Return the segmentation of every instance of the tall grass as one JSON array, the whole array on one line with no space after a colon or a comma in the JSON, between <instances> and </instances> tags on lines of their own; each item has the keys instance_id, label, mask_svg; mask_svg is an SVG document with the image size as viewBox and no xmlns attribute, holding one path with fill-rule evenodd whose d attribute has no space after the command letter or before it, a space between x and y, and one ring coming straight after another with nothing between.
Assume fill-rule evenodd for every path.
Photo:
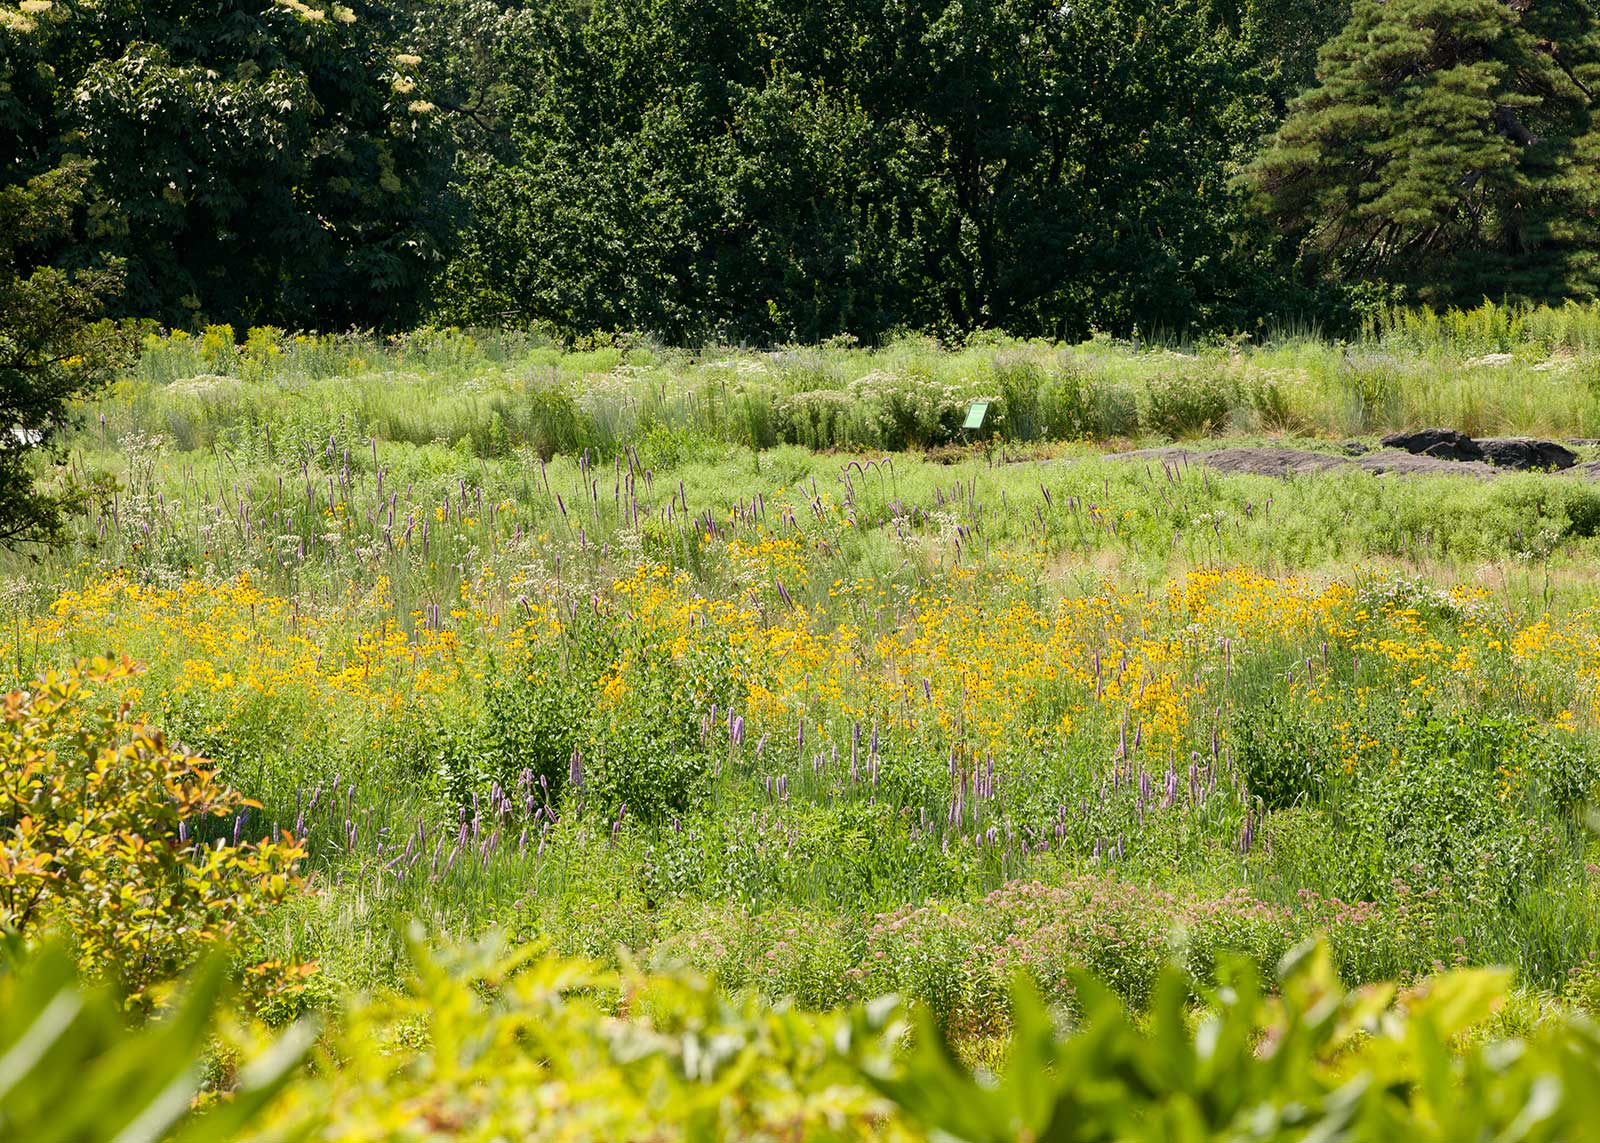
<instances>
[{"instance_id":1,"label":"tall grass","mask_svg":"<svg viewBox=\"0 0 1600 1143\"><path fill-rule=\"evenodd\" d=\"M151 338L131 378L127 419L106 431L169 432L184 448L241 447L273 430L285 444L334 436L453 445L485 458L527 445L546 457L590 449L606 459L643 441L681 437L761 448L787 442L816 450L942 447L968 439L960 425L971 400L993 402L983 436L1014 442L1192 438L1231 432L1337 438L1441 424L1476 434L1600 435L1600 373L1594 333L1600 321L1588 307L1529 310L1486 305L1467 312L1397 311L1375 322L1359 344L1337 345L1298 335L1260 346L1203 348L1191 354L1102 340L1071 346L990 337L966 348L944 349L924 339L906 339L872 351L825 347L687 352L637 344L568 351L530 334L431 330L382 341L363 336L293 336L258 328L236 346L231 328Z\"/></svg>"}]
</instances>

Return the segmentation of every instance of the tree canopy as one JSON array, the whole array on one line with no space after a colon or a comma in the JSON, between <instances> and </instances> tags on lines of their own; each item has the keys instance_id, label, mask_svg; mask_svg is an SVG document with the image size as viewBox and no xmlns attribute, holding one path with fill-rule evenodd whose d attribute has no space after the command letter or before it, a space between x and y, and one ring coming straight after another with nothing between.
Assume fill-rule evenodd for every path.
<instances>
[{"instance_id":1,"label":"tree canopy","mask_svg":"<svg viewBox=\"0 0 1600 1143\"><path fill-rule=\"evenodd\" d=\"M1252 330L1279 321L1349 322L1360 297L1559 299L1596 293L1599 28L1592 0L934 0L221 0L0 0L0 185L12 186L84 160L81 202L38 259L67 272L118 259L125 271L111 311L174 325L403 328L420 322L540 322L567 334L635 328L678 343L720 338L765 343L918 329L956 337L979 327L1070 338L1095 329L1202 333Z\"/></svg>"},{"instance_id":2,"label":"tree canopy","mask_svg":"<svg viewBox=\"0 0 1600 1143\"><path fill-rule=\"evenodd\" d=\"M436 270L448 238L451 159L434 107L418 94L400 38L404 9L386 3L305 4L295 0L227 0L201 5L181 0L102 0L94 4L30 2L0 21L0 52L8 79L0 91L0 169L7 180L32 177L74 155L92 160L86 191L88 239L126 264L122 310L181 327L204 321L303 326L400 325L417 320L428 277Z\"/></svg>"},{"instance_id":3,"label":"tree canopy","mask_svg":"<svg viewBox=\"0 0 1600 1143\"><path fill-rule=\"evenodd\" d=\"M640 326L678 337L813 338L844 330L871 336L898 325L952 331L999 325L1015 332L1075 335L1096 324L1182 327L1246 319L1235 307L1251 267L1229 257L1240 212L1228 175L1266 124L1268 104L1247 33L1231 27L1210 0L1120 0L1086 7L1036 0L953 0L949 4L646 0L602 0L582 6L543 5L520 12L497 43L495 69L514 85L501 93L508 147L469 168L470 221L441 296L448 313L549 318L574 328Z\"/></svg>"},{"instance_id":4,"label":"tree canopy","mask_svg":"<svg viewBox=\"0 0 1600 1143\"><path fill-rule=\"evenodd\" d=\"M1538 299L1593 296L1600 278L1600 134L1596 134L1596 96L1600 91L1600 26L1592 0L1356 0L1349 22L1322 50L1315 85L1298 100L1249 173L1273 219L1299 241L1302 251L1342 278L1398 283L1426 300L1473 302L1487 295Z\"/></svg>"}]
</instances>

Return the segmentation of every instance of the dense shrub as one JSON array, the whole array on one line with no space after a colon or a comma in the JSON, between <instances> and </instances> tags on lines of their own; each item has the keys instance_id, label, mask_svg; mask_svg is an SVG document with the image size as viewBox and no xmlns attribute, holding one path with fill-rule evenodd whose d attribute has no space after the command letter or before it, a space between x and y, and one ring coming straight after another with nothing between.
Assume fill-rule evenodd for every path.
<instances>
[{"instance_id":1,"label":"dense shrub","mask_svg":"<svg viewBox=\"0 0 1600 1143\"><path fill-rule=\"evenodd\" d=\"M777 406L776 429L779 438L786 442L820 450L851 443L862 444L878 442L859 439L866 435L858 430L858 408L856 400L848 393L838 390L808 390L795 393L783 399Z\"/></svg>"},{"instance_id":2,"label":"dense shrub","mask_svg":"<svg viewBox=\"0 0 1600 1143\"><path fill-rule=\"evenodd\" d=\"M1338 735L1329 723L1324 708L1308 705L1304 696L1277 689L1265 689L1254 702L1240 704L1233 713L1231 734L1234 758L1251 793L1271 811L1320 800L1338 765Z\"/></svg>"},{"instance_id":3,"label":"dense shrub","mask_svg":"<svg viewBox=\"0 0 1600 1143\"><path fill-rule=\"evenodd\" d=\"M1142 427L1151 433L1176 439L1220 433L1226 428L1234 400L1233 388L1225 379L1214 376L1180 373L1153 381L1146 390L1144 408L1141 414Z\"/></svg>"},{"instance_id":4,"label":"dense shrub","mask_svg":"<svg viewBox=\"0 0 1600 1143\"><path fill-rule=\"evenodd\" d=\"M221 784L202 759L134 720L129 706L101 692L133 674L131 665L101 663L39 678L32 690L6 695L0 727L0 926L33 938L41 930L59 930L72 944L86 973L115 978L137 1004L151 986L174 976L204 949L292 893L300 850L292 839L243 841L246 819L254 804ZM208 827L221 823L214 844Z\"/></svg>"}]
</instances>

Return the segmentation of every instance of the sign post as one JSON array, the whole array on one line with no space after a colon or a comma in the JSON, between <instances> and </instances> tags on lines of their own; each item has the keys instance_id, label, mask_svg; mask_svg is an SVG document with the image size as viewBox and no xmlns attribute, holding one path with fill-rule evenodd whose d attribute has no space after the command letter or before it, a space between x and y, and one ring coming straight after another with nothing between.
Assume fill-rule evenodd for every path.
<instances>
[{"instance_id":1,"label":"sign post","mask_svg":"<svg viewBox=\"0 0 1600 1143\"><path fill-rule=\"evenodd\" d=\"M971 402L962 426L963 438L973 431L981 434L985 449L986 457L992 464L990 435L983 430L991 404L989 400L979 399Z\"/></svg>"}]
</instances>

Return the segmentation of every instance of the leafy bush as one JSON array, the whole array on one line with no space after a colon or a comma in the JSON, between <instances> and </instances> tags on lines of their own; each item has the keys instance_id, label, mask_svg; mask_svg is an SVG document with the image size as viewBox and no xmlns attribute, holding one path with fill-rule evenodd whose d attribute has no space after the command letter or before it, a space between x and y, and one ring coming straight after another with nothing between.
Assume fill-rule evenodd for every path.
<instances>
[{"instance_id":1,"label":"leafy bush","mask_svg":"<svg viewBox=\"0 0 1600 1143\"><path fill-rule=\"evenodd\" d=\"M1022 441L1035 440L1046 435L1048 430L1042 397L1046 380L1045 372L1036 364L1023 358L1002 357L996 360L993 369L993 383L998 395L997 404L1001 419L995 427L1002 430L1007 438Z\"/></svg>"},{"instance_id":2,"label":"leafy bush","mask_svg":"<svg viewBox=\"0 0 1600 1143\"><path fill-rule=\"evenodd\" d=\"M1347 420L1361 432L1371 432L1397 423L1400 417L1406 377L1394 359L1381 356L1362 356L1347 359L1337 377L1348 407Z\"/></svg>"},{"instance_id":3,"label":"leafy bush","mask_svg":"<svg viewBox=\"0 0 1600 1143\"><path fill-rule=\"evenodd\" d=\"M1467 1034L1488 1022L1506 994L1508 974L1502 970L1463 971L1440 976L1401 997L1391 985L1347 993L1340 985L1325 945L1298 947L1283 963L1281 992L1271 995L1252 966L1238 962L1221 970L1222 983L1196 1021L1188 1006L1191 981L1170 969L1157 985L1155 1006L1148 1019L1131 1018L1113 994L1085 973L1073 978L1084 1021L1065 1039L1057 1033L1052 1013L1029 988L1019 986L1013 1004L1017 1024L998 1076L973 1076L935 1025L924 1019L916 1029L909 1052L895 1060L860 1052L868 1080L933 1137L980 1143L1010 1143L1016 1139L1157 1141L1249 1138L1259 1140L1359 1139L1367 1142L1464 1139L1587 1140L1600 1132L1600 1037L1584 1022L1559 1026L1524 1044L1482 1038L1458 1051Z\"/></svg>"},{"instance_id":4,"label":"leafy bush","mask_svg":"<svg viewBox=\"0 0 1600 1143\"><path fill-rule=\"evenodd\" d=\"M1349 888L1364 895L1381 895L1392 885L1439 887L1483 903L1505 905L1545 878L1560 854L1569 850L1561 820L1538 812L1554 803L1567 808L1588 792L1595 779L1594 764L1514 719L1454 713L1422 716L1401 728L1392 747L1353 772L1340 791L1338 811L1351 842L1350 848L1368 871Z\"/></svg>"},{"instance_id":5,"label":"leafy bush","mask_svg":"<svg viewBox=\"0 0 1600 1143\"><path fill-rule=\"evenodd\" d=\"M1100 425L1093 379L1077 369L1065 368L1053 373L1041 383L1037 398L1043 434L1053 439L1074 440L1097 435Z\"/></svg>"},{"instance_id":6,"label":"leafy bush","mask_svg":"<svg viewBox=\"0 0 1600 1143\"><path fill-rule=\"evenodd\" d=\"M1554 482L1536 477L1498 481L1491 495L1492 503L1507 512L1511 527L1529 537L1545 532L1555 536L1592 537L1600 533L1600 491L1575 481ZM1521 550L1528 550L1528 542L1524 540Z\"/></svg>"},{"instance_id":7,"label":"leafy bush","mask_svg":"<svg viewBox=\"0 0 1600 1143\"><path fill-rule=\"evenodd\" d=\"M1337 739L1322 708L1307 705L1304 696L1268 689L1253 702L1240 705L1234 713L1230 738L1234 745L1234 756L1251 794L1259 798L1267 809L1279 809L1319 800L1336 764Z\"/></svg>"},{"instance_id":8,"label":"leafy bush","mask_svg":"<svg viewBox=\"0 0 1600 1143\"><path fill-rule=\"evenodd\" d=\"M638 688L629 692L603 723L592 764L582 789L586 804L614 819L623 813L647 821L659 822L686 811L710 790L711 762L699 741L696 721L675 687L659 674L647 674Z\"/></svg>"},{"instance_id":9,"label":"leafy bush","mask_svg":"<svg viewBox=\"0 0 1600 1143\"><path fill-rule=\"evenodd\" d=\"M6 695L0 719L0 926L28 937L43 929L58 928L70 939L87 974L116 978L138 1004L152 985L176 976L207 944L226 937L265 908L283 900L296 886L294 868L302 852L292 839L241 844L244 814L256 805L221 784L203 760L132 719L129 705L99 698L96 690L112 687L137 673L131 663L100 662L41 677L31 691ZM224 822L213 844L206 828Z\"/></svg>"},{"instance_id":10,"label":"leafy bush","mask_svg":"<svg viewBox=\"0 0 1600 1143\"><path fill-rule=\"evenodd\" d=\"M885 1118L890 1108L861 1083L854 1062L837 1048L841 1036L867 1050L888 1029L886 1006L854 1017L813 1015L727 994L694 976L605 973L586 963L542 957L534 946L508 957L492 944L442 955L413 944L413 982L405 994L349 1004L331 1056L341 1062L295 1083L238 1141L293 1138L492 1141L503 1140L912 1139Z\"/></svg>"},{"instance_id":11,"label":"leafy bush","mask_svg":"<svg viewBox=\"0 0 1600 1143\"><path fill-rule=\"evenodd\" d=\"M1261 428L1269 432L1285 432L1296 433L1305 431L1308 427L1306 419L1295 409L1291 398L1284 385L1276 379L1268 378L1257 383L1251 390L1250 400Z\"/></svg>"},{"instance_id":12,"label":"leafy bush","mask_svg":"<svg viewBox=\"0 0 1600 1143\"><path fill-rule=\"evenodd\" d=\"M560 388L531 386L519 418L521 430L529 446L547 460L557 454L575 455L587 444L591 434L582 410L571 394Z\"/></svg>"},{"instance_id":13,"label":"leafy bush","mask_svg":"<svg viewBox=\"0 0 1600 1143\"><path fill-rule=\"evenodd\" d=\"M523 770L531 770L536 779L541 778L554 797L569 776L572 753L581 746L582 725L577 713L582 710L594 680L594 672L573 661L563 663L556 648L541 645L520 662L510 676L492 681L483 703L484 728L479 745L486 763L475 777L478 785L496 782L508 789Z\"/></svg>"},{"instance_id":14,"label":"leafy bush","mask_svg":"<svg viewBox=\"0 0 1600 1143\"><path fill-rule=\"evenodd\" d=\"M1218 433L1226 427L1234 399L1229 382L1215 376L1178 374L1151 382L1145 396L1145 406L1141 417L1144 427L1153 433L1175 439Z\"/></svg>"},{"instance_id":15,"label":"leafy bush","mask_svg":"<svg viewBox=\"0 0 1600 1143\"><path fill-rule=\"evenodd\" d=\"M229 1086L228 1099L202 1115L195 1112L203 1098L201 1061L208 1051L226 974L225 958L213 955L184 985L181 1005L163 1021L137 1026L125 1025L118 998L109 989L86 988L75 979L71 953L54 947L0 957L0 1057L7 1065L0 1077L0 1138L37 1143L120 1143L137 1140L207 1143L230 1139L292 1080L310 1040L309 1028L297 1027L248 1061Z\"/></svg>"},{"instance_id":16,"label":"leafy bush","mask_svg":"<svg viewBox=\"0 0 1600 1143\"><path fill-rule=\"evenodd\" d=\"M1555 1017L1519 1039L1496 1033L1496 1013L1508 998L1509 972L1492 968L1440 974L1403 993L1391 984L1346 991L1325 944L1301 944L1280 959L1276 981L1249 962L1223 960L1198 1010L1191 1002L1197 983L1176 966L1159 973L1148 1014L1135 1016L1089 972L1071 975L1073 1021L1064 1032L1061 1012L1019 978L1010 989L1011 1024L993 1069L971 1069L925 1008L906 1013L891 999L823 1015L730 994L690 973L604 972L587 963L547 957L535 945L508 956L494 943L438 953L412 938L410 985L400 994L344 998L316 1069L296 1069L309 1044L303 1027L275 1040L256 1030L226 1031L204 1086L200 1079L223 976L215 961L197 976L173 1020L129 1030L106 996L75 987L66 956L33 956L0 977L0 1127L8 1138L113 1143L132 1139L253 1143L290 1138L418 1140L640 1140L801 1139L1012 1143L1016 1140L1361 1140L1367 1143L1493 1139L1578 1143L1600 1137L1600 1036L1587 1020Z\"/></svg>"},{"instance_id":17,"label":"leafy bush","mask_svg":"<svg viewBox=\"0 0 1600 1143\"><path fill-rule=\"evenodd\" d=\"M869 407L876 422L879 447L894 450L943 444L954 438L965 410L960 395L950 387L920 373L871 372L850 383L849 396Z\"/></svg>"},{"instance_id":18,"label":"leafy bush","mask_svg":"<svg viewBox=\"0 0 1600 1143\"><path fill-rule=\"evenodd\" d=\"M857 401L848 394L837 390L809 390L792 394L782 399L777 408L777 434L785 442L819 450L837 447L851 441Z\"/></svg>"}]
</instances>

